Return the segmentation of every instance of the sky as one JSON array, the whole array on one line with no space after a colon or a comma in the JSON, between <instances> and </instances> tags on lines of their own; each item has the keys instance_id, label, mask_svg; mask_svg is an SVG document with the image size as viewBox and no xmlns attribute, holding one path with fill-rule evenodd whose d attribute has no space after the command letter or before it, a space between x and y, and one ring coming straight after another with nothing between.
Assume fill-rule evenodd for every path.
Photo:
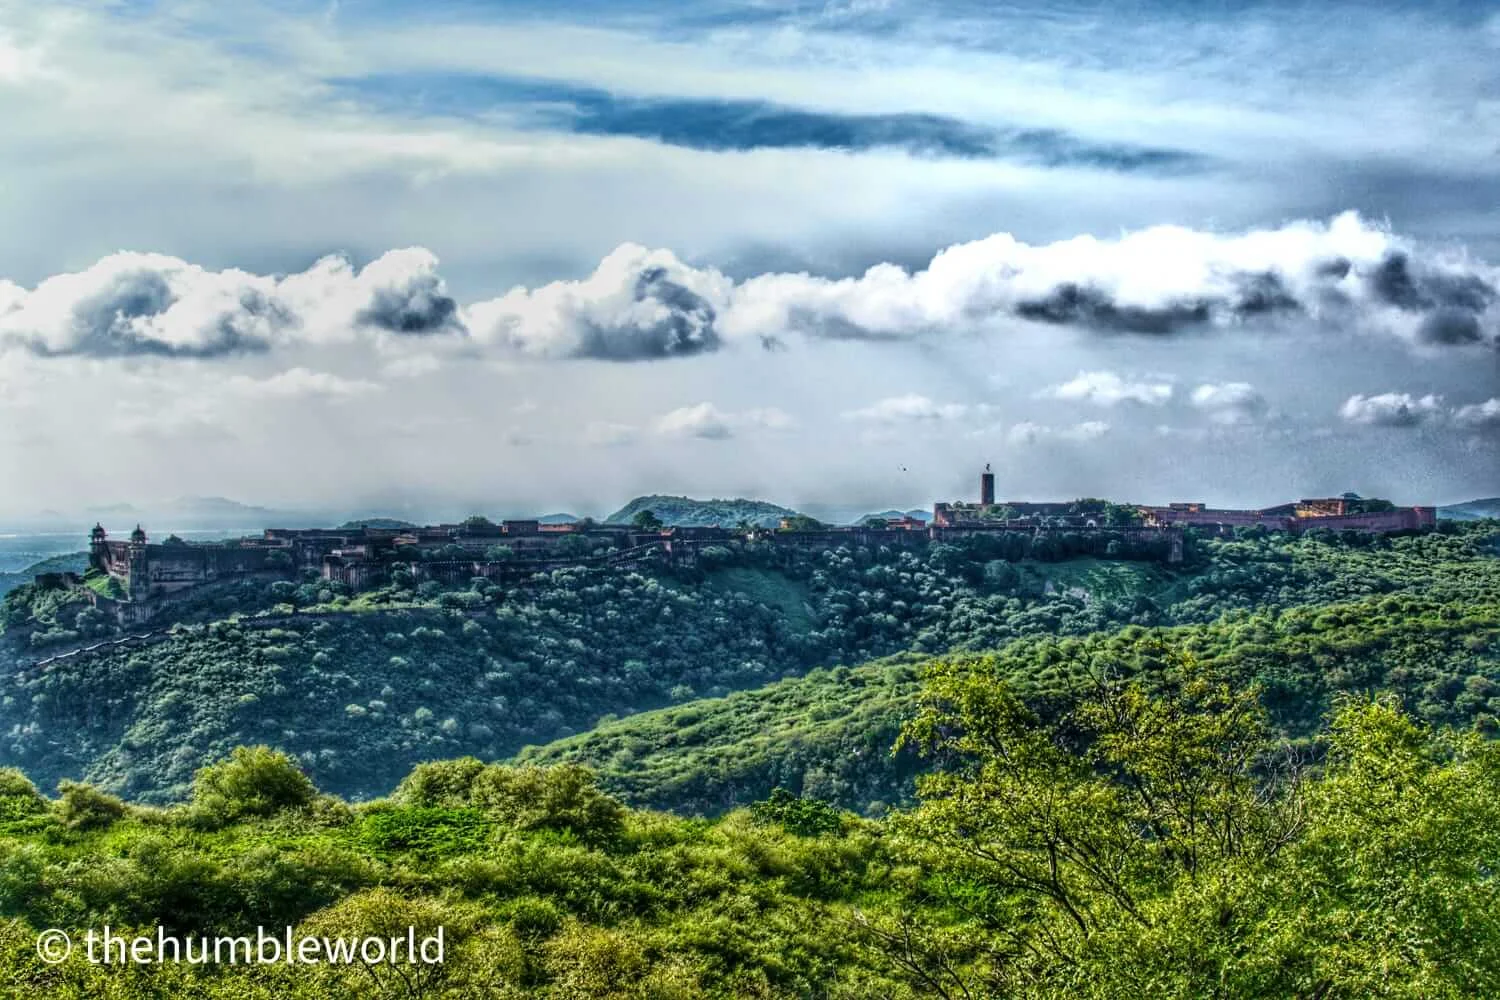
<instances>
[{"instance_id":1,"label":"sky","mask_svg":"<svg viewBox=\"0 0 1500 1000\"><path fill-rule=\"evenodd\" d=\"M973 497L980 468L993 465L1003 499L1185 500L1253 506L1348 490L1417 504L1500 495L1500 5L1473 3L996 3L893 0L524 3L384 0L104 0L0 3L0 517L209 495L286 509L607 513L637 493L762 497L795 506L883 509Z\"/></svg>"}]
</instances>

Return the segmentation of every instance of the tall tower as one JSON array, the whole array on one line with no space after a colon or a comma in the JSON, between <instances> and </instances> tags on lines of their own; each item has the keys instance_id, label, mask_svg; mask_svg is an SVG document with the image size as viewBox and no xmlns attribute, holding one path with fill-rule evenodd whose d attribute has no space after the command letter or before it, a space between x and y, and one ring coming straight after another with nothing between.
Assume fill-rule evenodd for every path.
<instances>
[{"instance_id":1,"label":"tall tower","mask_svg":"<svg viewBox=\"0 0 1500 1000\"><path fill-rule=\"evenodd\" d=\"M147 535L139 523L129 536L128 557L128 577L126 581L126 589L130 600L134 601L143 600L147 595L149 577L147 549Z\"/></svg>"},{"instance_id":2,"label":"tall tower","mask_svg":"<svg viewBox=\"0 0 1500 1000\"><path fill-rule=\"evenodd\" d=\"M981 477L980 504L984 507L992 507L995 503L995 479L988 462Z\"/></svg>"},{"instance_id":3,"label":"tall tower","mask_svg":"<svg viewBox=\"0 0 1500 1000\"><path fill-rule=\"evenodd\" d=\"M107 534L101 523L96 523L90 534L89 559L90 566L106 573L108 569Z\"/></svg>"}]
</instances>

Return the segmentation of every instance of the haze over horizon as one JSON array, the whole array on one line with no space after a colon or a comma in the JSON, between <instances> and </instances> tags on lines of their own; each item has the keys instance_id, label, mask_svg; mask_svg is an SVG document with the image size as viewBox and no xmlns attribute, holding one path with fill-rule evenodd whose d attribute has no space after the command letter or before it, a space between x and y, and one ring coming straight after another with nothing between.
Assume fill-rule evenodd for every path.
<instances>
[{"instance_id":1,"label":"haze over horizon","mask_svg":"<svg viewBox=\"0 0 1500 1000\"><path fill-rule=\"evenodd\" d=\"M568 512L598 516L643 493L759 498L793 507L881 510L970 497L987 461L1009 499L1110 498L1255 506L1348 490L1407 503L1455 503L1500 493L1500 14L1480 3L1096 5L851 2L514 4L253 0L230 10L183 2L30 5L0 0L0 218L0 520L112 503L211 495L278 510Z\"/></svg>"}]
</instances>

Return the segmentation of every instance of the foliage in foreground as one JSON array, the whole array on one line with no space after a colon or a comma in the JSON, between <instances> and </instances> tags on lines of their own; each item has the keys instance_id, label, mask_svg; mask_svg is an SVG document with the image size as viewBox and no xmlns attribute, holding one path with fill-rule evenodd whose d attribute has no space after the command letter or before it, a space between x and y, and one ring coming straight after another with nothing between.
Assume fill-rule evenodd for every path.
<instances>
[{"instance_id":1,"label":"foliage in foreground","mask_svg":"<svg viewBox=\"0 0 1500 1000\"><path fill-rule=\"evenodd\" d=\"M1049 725L997 676L935 667L905 740L949 765L921 782L919 804L874 822L785 794L711 822L629 810L598 790L582 768L511 768L463 759L417 767L388 800L353 806L309 791L288 757L249 750L201 774L194 803L168 809L93 807L88 823L72 823L68 796L48 802L14 771L0 779L0 991L34 997L454 997L474 998L877 997L1463 997L1491 994L1500 983L1500 746L1473 733L1425 727L1388 700L1347 699L1331 721L1327 759L1311 768L1273 733L1254 689L1234 687L1178 650L1162 650L1164 669L1128 680L1090 666L1091 691ZM32 950L38 928L105 925L213 934L294 923L304 933L350 935L444 928L450 947L440 967L93 966L76 954L59 966L44 966Z\"/></svg>"}]
</instances>

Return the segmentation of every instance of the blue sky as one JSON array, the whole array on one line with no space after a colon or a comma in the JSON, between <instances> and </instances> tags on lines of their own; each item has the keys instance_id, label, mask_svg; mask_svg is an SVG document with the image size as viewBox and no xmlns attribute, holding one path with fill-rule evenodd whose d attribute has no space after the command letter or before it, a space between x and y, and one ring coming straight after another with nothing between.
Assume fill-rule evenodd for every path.
<instances>
[{"instance_id":1,"label":"blue sky","mask_svg":"<svg viewBox=\"0 0 1500 1000\"><path fill-rule=\"evenodd\" d=\"M89 482L75 471L104 434L122 493L212 493L280 503L389 491L396 480L440 497L578 507L601 480L611 499L639 488L909 504L963 483L982 458L1032 494L1193 492L1243 502L1343 486L1440 499L1496 491L1497 435L1481 407L1497 394L1494 270L1500 248L1500 7L1474 3L727 3L63 2L0 6L0 410L0 467L24 484L9 506L60 505ZM1164 225L1187 231L1155 273L1133 271L1130 251L1087 249ZM1264 261L1246 232L1296 233L1353 211L1372 235L1280 240L1289 259ZM391 454L390 435L451 440L456 457L507 441L489 474L438 454ZM61 386L105 398L90 416L36 419ZM1262 402L1229 413L1193 403L1197 388L1246 385ZM1054 390L1105 373L1124 386L1172 385L1170 396ZM891 439L927 454L920 483L891 475ZM1318 271L1344 242L1356 248L1353 277L1325 289ZM1387 295L1393 254L1410 259L1414 298ZM950 280L895 281L966 245L948 255ZM574 455L608 466L584 476ZM342 254L348 273L316 262ZM1353 288L1347 310L1323 308Z\"/></svg>"}]
</instances>

